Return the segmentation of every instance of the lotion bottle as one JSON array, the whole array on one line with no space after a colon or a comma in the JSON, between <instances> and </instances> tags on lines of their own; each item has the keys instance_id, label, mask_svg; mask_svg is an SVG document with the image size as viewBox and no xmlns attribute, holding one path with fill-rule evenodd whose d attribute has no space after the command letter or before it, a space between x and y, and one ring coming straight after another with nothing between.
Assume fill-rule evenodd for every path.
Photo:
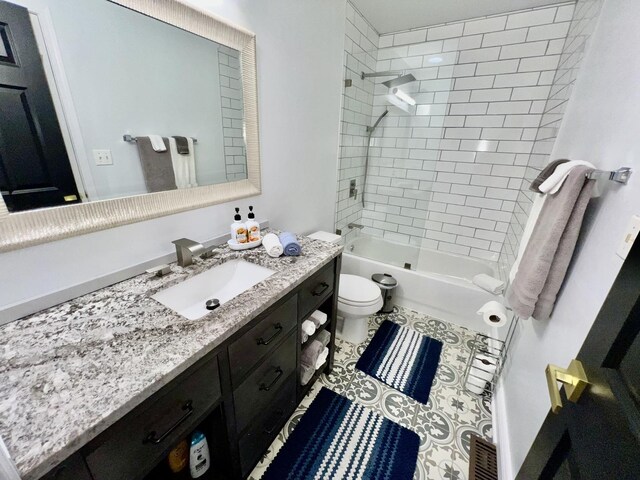
<instances>
[{"instance_id":1,"label":"lotion bottle","mask_svg":"<svg viewBox=\"0 0 640 480\"><path fill-rule=\"evenodd\" d=\"M208 445L206 437L202 432L197 431L193 433L190 444L190 456L189 460L190 474L193 479L198 478L205 474L209 470L210 464L210 458Z\"/></svg>"},{"instance_id":2,"label":"lotion bottle","mask_svg":"<svg viewBox=\"0 0 640 480\"><path fill-rule=\"evenodd\" d=\"M247 228L245 224L241 222L241 217L239 213L240 208L236 207L235 209L236 213L234 217L235 222L231 224L231 236L232 240L234 240L239 244L243 244L248 242L247 234Z\"/></svg>"},{"instance_id":3,"label":"lotion bottle","mask_svg":"<svg viewBox=\"0 0 640 480\"><path fill-rule=\"evenodd\" d=\"M249 206L248 220L246 223L248 242L253 242L259 240L261 237L260 227L259 223L255 219L255 215L253 211L253 206Z\"/></svg>"}]
</instances>

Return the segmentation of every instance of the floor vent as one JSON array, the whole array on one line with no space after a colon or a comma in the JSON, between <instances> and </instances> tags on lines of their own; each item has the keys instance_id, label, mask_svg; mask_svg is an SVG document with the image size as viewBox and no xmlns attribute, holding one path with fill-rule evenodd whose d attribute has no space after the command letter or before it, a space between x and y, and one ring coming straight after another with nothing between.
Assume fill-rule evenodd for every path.
<instances>
[{"instance_id":1,"label":"floor vent","mask_svg":"<svg viewBox=\"0 0 640 480\"><path fill-rule=\"evenodd\" d=\"M476 435L472 434L471 437L470 460L469 473L469 480L498 480L496 446Z\"/></svg>"}]
</instances>

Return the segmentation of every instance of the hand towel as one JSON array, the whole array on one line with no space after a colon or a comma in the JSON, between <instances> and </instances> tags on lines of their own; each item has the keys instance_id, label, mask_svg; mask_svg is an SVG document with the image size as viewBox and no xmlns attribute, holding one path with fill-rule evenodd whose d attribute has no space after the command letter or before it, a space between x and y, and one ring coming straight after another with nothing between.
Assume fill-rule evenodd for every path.
<instances>
[{"instance_id":1,"label":"hand towel","mask_svg":"<svg viewBox=\"0 0 640 480\"><path fill-rule=\"evenodd\" d=\"M559 159L551 162L542 170L538 176L534 179L528 189L537 193L542 193L539 189L540 185L548 178L553 174L557 166L570 161L566 159Z\"/></svg>"},{"instance_id":2,"label":"hand towel","mask_svg":"<svg viewBox=\"0 0 640 480\"><path fill-rule=\"evenodd\" d=\"M323 366L323 365L327 360L329 354L329 350L326 346L324 348L317 358L315 365L315 370L317 370Z\"/></svg>"},{"instance_id":3,"label":"hand towel","mask_svg":"<svg viewBox=\"0 0 640 480\"><path fill-rule=\"evenodd\" d=\"M320 342L315 339L311 344L303 349L301 355L301 364L304 365L309 366L315 369L315 365L318 357L324 348Z\"/></svg>"},{"instance_id":4,"label":"hand towel","mask_svg":"<svg viewBox=\"0 0 640 480\"><path fill-rule=\"evenodd\" d=\"M166 149L162 152L158 152L152 147L151 140L147 137L142 136L137 138L136 143L146 187L148 192L157 192L169 190L173 190L177 188L173 169L171 155ZM168 140L166 145L168 146Z\"/></svg>"},{"instance_id":5,"label":"hand towel","mask_svg":"<svg viewBox=\"0 0 640 480\"><path fill-rule=\"evenodd\" d=\"M330 332L326 330L322 330L315 339L321 343L323 347L327 347L330 341L331 337L331 336Z\"/></svg>"},{"instance_id":6,"label":"hand towel","mask_svg":"<svg viewBox=\"0 0 640 480\"><path fill-rule=\"evenodd\" d=\"M525 251L536 223L538 219L547 195L535 195L534 202L531 208L519 246L517 256L511 268L509 275L509 283L513 282L518 271L520 262Z\"/></svg>"},{"instance_id":7,"label":"hand towel","mask_svg":"<svg viewBox=\"0 0 640 480\"><path fill-rule=\"evenodd\" d=\"M317 328L327 322L327 314L318 310L315 310L311 315L309 319L313 322L316 327Z\"/></svg>"},{"instance_id":8,"label":"hand towel","mask_svg":"<svg viewBox=\"0 0 640 480\"><path fill-rule=\"evenodd\" d=\"M195 174L195 157L193 148L190 149L191 154L180 154L178 148L176 137L170 137L168 140L169 146L176 184L178 189L198 187Z\"/></svg>"},{"instance_id":9,"label":"hand towel","mask_svg":"<svg viewBox=\"0 0 640 480\"><path fill-rule=\"evenodd\" d=\"M306 320L302 323L301 327L303 332L310 336L314 334L316 330L316 328L312 321L308 320Z\"/></svg>"},{"instance_id":10,"label":"hand towel","mask_svg":"<svg viewBox=\"0 0 640 480\"><path fill-rule=\"evenodd\" d=\"M301 254L301 249L300 245L297 240L295 234L288 232L284 232L279 235L280 244L282 244L284 251L285 256L297 256Z\"/></svg>"},{"instance_id":11,"label":"hand towel","mask_svg":"<svg viewBox=\"0 0 640 480\"><path fill-rule=\"evenodd\" d=\"M485 274L477 274L472 278L473 283L479 287L493 294L499 294L503 291L504 287L504 282L489 275Z\"/></svg>"},{"instance_id":12,"label":"hand towel","mask_svg":"<svg viewBox=\"0 0 640 480\"><path fill-rule=\"evenodd\" d=\"M575 161L570 161L557 166L552 174L540 185L539 189L541 193L555 194L559 191L568 175L575 167L582 166L589 167L589 171L595 168L591 163L584 161L577 160Z\"/></svg>"},{"instance_id":13,"label":"hand towel","mask_svg":"<svg viewBox=\"0 0 640 480\"><path fill-rule=\"evenodd\" d=\"M146 137L150 140L153 150L157 152L164 152L167 150L167 146L162 136L158 135L149 135Z\"/></svg>"},{"instance_id":14,"label":"hand towel","mask_svg":"<svg viewBox=\"0 0 640 480\"><path fill-rule=\"evenodd\" d=\"M517 315L523 318L533 317L538 320L544 320L550 317L558 293L563 281L576 244L584 215L595 181L587 180L585 176L591 169L585 166L576 166L569 172L562 189L555 195L547 196L515 277L507 292L506 299Z\"/></svg>"},{"instance_id":15,"label":"hand towel","mask_svg":"<svg viewBox=\"0 0 640 480\"><path fill-rule=\"evenodd\" d=\"M301 371L300 382L302 386L306 385L311 379L313 376L315 372L315 365L301 365Z\"/></svg>"},{"instance_id":16,"label":"hand towel","mask_svg":"<svg viewBox=\"0 0 640 480\"><path fill-rule=\"evenodd\" d=\"M177 148L177 152L182 155L188 155L190 152L189 143L187 137L181 136L174 136L171 138L174 138L176 143Z\"/></svg>"},{"instance_id":17,"label":"hand towel","mask_svg":"<svg viewBox=\"0 0 640 480\"><path fill-rule=\"evenodd\" d=\"M269 233L264 236L262 240L262 244L265 248L268 255L275 258L280 256L284 253L284 249L277 235L273 233Z\"/></svg>"}]
</instances>

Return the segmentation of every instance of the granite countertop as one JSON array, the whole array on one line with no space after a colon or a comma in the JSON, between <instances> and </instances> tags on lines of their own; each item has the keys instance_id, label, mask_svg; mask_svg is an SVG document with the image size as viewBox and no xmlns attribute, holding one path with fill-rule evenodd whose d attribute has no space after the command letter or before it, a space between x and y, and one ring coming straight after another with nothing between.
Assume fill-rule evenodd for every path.
<instances>
[{"instance_id":1,"label":"granite countertop","mask_svg":"<svg viewBox=\"0 0 640 480\"><path fill-rule=\"evenodd\" d=\"M244 251L232 251L225 245L217 248L215 257L205 260L197 259L194 265L184 268L171 264L172 273L162 278L143 274L53 307L0 327L0 433L23 479L28 480L38 478L118 420L162 387L167 384L319 269L341 253L342 247L304 237L300 239L303 253L300 257L269 258L263 247ZM276 270L275 274L198 320L187 320L150 298L158 291L235 257Z\"/></svg>"}]
</instances>

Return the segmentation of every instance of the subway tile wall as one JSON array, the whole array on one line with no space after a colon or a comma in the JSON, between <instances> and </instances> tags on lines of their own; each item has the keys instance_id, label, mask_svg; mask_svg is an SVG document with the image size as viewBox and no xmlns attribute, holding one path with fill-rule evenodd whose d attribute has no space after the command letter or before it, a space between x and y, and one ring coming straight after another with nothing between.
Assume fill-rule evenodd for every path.
<instances>
[{"instance_id":1,"label":"subway tile wall","mask_svg":"<svg viewBox=\"0 0 640 480\"><path fill-rule=\"evenodd\" d=\"M517 255L520 242L534 198L535 194L528 190L528 186L550 160L550 155L569 99L577 77L588 39L594 31L601 8L603 0L579 0L576 4L567 37L563 47L548 99L545 103L540 123L526 169L523 183L517 197L513 215L507 229L507 234L499 258L499 271L503 280L508 279L508 273Z\"/></svg>"},{"instance_id":2,"label":"subway tile wall","mask_svg":"<svg viewBox=\"0 0 640 480\"><path fill-rule=\"evenodd\" d=\"M366 129L371 120L374 88L374 82L370 79L361 79L361 72L371 73L375 70L377 57L379 34L355 8L348 2L347 7L344 61L344 79L351 80L352 86L344 87L342 101L339 162L336 217L336 228L342 231L348 241L357 231L351 231L346 227L350 223L360 223L362 214L362 198L367 135ZM349 180L355 180L358 192L356 198L349 198Z\"/></svg>"},{"instance_id":3,"label":"subway tile wall","mask_svg":"<svg viewBox=\"0 0 640 480\"><path fill-rule=\"evenodd\" d=\"M223 130L226 177L228 181L247 179L246 154L246 147L243 132L243 103L239 51L220 45L218 51L218 58L221 104L223 124Z\"/></svg>"},{"instance_id":4,"label":"subway tile wall","mask_svg":"<svg viewBox=\"0 0 640 480\"><path fill-rule=\"evenodd\" d=\"M346 78L354 78L354 87L345 88L343 117L337 226L356 221L366 225L365 232L400 242L496 261L503 247L537 140L541 138L539 129L549 97L574 9L574 2L379 36L377 62L373 65L375 33L351 6L352 19L347 19ZM409 115L393 107L373 135L364 210L347 198L349 179L356 178L361 191L366 124L372 124L388 106L388 90L381 83L385 78L356 83L356 72L402 70L413 73L417 81L399 87L417 101L415 114ZM367 103L373 97L372 109Z\"/></svg>"}]
</instances>

